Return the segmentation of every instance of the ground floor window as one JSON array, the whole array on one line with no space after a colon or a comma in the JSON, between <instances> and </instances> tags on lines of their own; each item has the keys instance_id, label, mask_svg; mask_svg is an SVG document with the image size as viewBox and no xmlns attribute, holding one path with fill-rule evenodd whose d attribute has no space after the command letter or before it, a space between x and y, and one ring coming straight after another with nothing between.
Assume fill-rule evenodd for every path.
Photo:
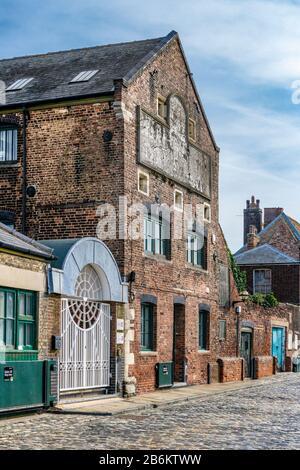
<instances>
[{"instance_id":1,"label":"ground floor window","mask_svg":"<svg viewBox=\"0 0 300 470\"><path fill-rule=\"evenodd\" d=\"M36 348L36 294L33 292L4 288L0 288L0 347L10 350L32 350Z\"/></svg>"},{"instance_id":2,"label":"ground floor window","mask_svg":"<svg viewBox=\"0 0 300 470\"><path fill-rule=\"evenodd\" d=\"M199 314L199 342L198 347L199 345L199 350L208 350L209 348L208 344L209 342L209 312L205 310L200 309Z\"/></svg>"},{"instance_id":3,"label":"ground floor window","mask_svg":"<svg viewBox=\"0 0 300 470\"><path fill-rule=\"evenodd\" d=\"M154 339L155 317L155 312L154 314L155 305L148 303L142 303L141 306L141 351L154 351Z\"/></svg>"}]
</instances>

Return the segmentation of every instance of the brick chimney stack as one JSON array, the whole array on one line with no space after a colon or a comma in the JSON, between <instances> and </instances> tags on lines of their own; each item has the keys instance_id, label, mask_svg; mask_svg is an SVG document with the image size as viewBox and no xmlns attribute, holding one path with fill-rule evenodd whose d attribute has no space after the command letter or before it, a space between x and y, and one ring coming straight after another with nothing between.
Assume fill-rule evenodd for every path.
<instances>
[{"instance_id":1,"label":"brick chimney stack","mask_svg":"<svg viewBox=\"0 0 300 470\"><path fill-rule=\"evenodd\" d=\"M259 241L259 238L257 234L257 230L256 226L252 225L250 225L249 228L249 232L247 235L247 248L250 249L254 248L258 245Z\"/></svg>"},{"instance_id":2,"label":"brick chimney stack","mask_svg":"<svg viewBox=\"0 0 300 470\"><path fill-rule=\"evenodd\" d=\"M285 210L282 208L276 207L278 208L264 208L264 227L266 227L268 225Z\"/></svg>"},{"instance_id":3,"label":"brick chimney stack","mask_svg":"<svg viewBox=\"0 0 300 470\"><path fill-rule=\"evenodd\" d=\"M255 200L255 196L252 196L251 199L246 201L246 209L244 209L244 244L248 244L248 235L250 232L250 226L254 226L256 229L256 233L259 233L262 229L262 210L260 207L260 200Z\"/></svg>"}]
</instances>

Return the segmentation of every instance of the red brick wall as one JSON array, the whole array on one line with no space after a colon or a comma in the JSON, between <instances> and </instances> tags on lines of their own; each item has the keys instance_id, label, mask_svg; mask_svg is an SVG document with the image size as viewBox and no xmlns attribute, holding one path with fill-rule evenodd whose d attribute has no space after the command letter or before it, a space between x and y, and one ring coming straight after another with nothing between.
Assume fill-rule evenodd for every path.
<instances>
[{"instance_id":1,"label":"red brick wall","mask_svg":"<svg viewBox=\"0 0 300 470\"><path fill-rule=\"evenodd\" d=\"M264 377L273 375L274 370L273 369L273 357L271 356L258 356L254 358L254 365L255 363L254 370L254 377L255 379L259 379Z\"/></svg>"},{"instance_id":2,"label":"red brick wall","mask_svg":"<svg viewBox=\"0 0 300 470\"><path fill-rule=\"evenodd\" d=\"M223 383L243 380L243 361L241 358L226 357L218 359L219 367L219 372L220 382Z\"/></svg>"},{"instance_id":3,"label":"red brick wall","mask_svg":"<svg viewBox=\"0 0 300 470\"><path fill-rule=\"evenodd\" d=\"M285 303L300 304L300 269L298 265L263 265L256 268L258 269L271 269L272 283L272 290L279 301ZM252 266L240 266L241 270L247 272L247 290L251 293L253 293L253 272L256 267Z\"/></svg>"}]
</instances>

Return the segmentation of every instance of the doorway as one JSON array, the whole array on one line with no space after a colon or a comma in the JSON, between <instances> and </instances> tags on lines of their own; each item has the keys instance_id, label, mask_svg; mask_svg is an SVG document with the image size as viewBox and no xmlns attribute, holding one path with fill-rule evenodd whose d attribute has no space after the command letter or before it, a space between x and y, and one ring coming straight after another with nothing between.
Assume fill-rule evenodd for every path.
<instances>
[{"instance_id":1,"label":"doorway","mask_svg":"<svg viewBox=\"0 0 300 470\"><path fill-rule=\"evenodd\" d=\"M245 377L247 378L251 378L252 376L252 344L253 334L252 329L246 329L241 331L241 340L240 355L244 358L245 368Z\"/></svg>"},{"instance_id":2,"label":"doorway","mask_svg":"<svg viewBox=\"0 0 300 470\"><path fill-rule=\"evenodd\" d=\"M275 356L277 359L277 369L278 371L282 371L284 370L285 360L285 329L282 327L273 327L272 330L272 356Z\"/></svg>"},{"instance_id":3,"label":"doorway","mask_svg":"<svg viewBox=\"0 0 300 470\"><path fill-rule=\"evenodd\" d=\"M185 305L179 304L174 304L174 310L173 333L173 356L174 378L174 383L186 383L185 362Z\"/></svg>"}]
</instances>

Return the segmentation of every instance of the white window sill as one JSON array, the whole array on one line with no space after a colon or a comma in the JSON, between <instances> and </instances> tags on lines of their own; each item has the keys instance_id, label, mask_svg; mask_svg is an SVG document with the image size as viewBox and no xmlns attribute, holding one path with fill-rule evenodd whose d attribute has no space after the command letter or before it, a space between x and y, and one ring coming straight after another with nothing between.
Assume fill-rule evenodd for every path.
<instances>
[{"instance_id":1,"label":"white window sill","mask_svg":"<svg viewBox=\"0 0 300 470\"><path fill-rule=\"evenodd\" d=\"M151 356L149 357L157 356L158 354L158 352L156 351L140 351L139 354L141 356Z\"/></svg>"}]
</instances>

